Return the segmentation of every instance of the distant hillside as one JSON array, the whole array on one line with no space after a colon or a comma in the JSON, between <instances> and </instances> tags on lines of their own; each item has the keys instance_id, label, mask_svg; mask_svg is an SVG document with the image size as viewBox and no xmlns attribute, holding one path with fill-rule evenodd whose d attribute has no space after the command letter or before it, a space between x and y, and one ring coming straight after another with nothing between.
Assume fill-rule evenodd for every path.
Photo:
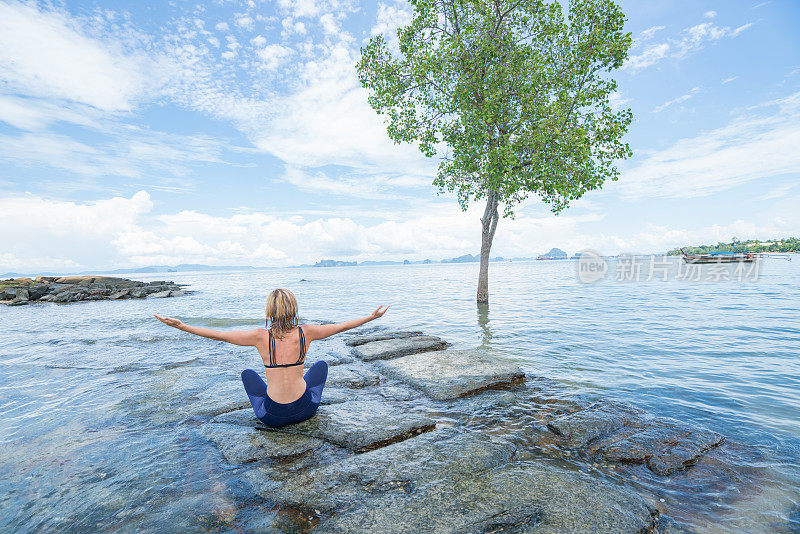
<instances>
[{"instance_id":1,"label":"distant hillside","mask_svg":"<svg viewBox=\"0 0 800 534\"><path fill-rule=\"evenodd\" d=\"M453 258L441 260L441 263L461 263L480 262L480 255L478 254L472 255L466 254L461 256ZM503 257L499 257L490 258L490 261L505 261Z\"/></svg>"},{"instance_id":2,"label":"distant hillside","mask_svg":"<svg viewBox=\"0 0 800 534\"><path fill-rule=\"evenodd\" d=\"M779 253L800 252L800 239L792 237L792 238L779 239L766 241L755 240L739 241L735 239L730 243L726 243L720 242L714 245L685 246L673 249L667 252L667 255L681 255L680 248L688 254L696 254L712 252L741 252L745 251L761 253L766 253L770 252Z\"/></svg>"},{"instance_id":3,"label":"distant hillside","mask_svg":"<svg viewBox=\"0 0 800 534\"><path fill-rule=\"evenodd\" d=\"M48 272L20 273L12 272L0 274L0 279L5 278L14 278L28 276L56 276L73 275L96 274L120 274L143 273L161 273L176 272L201 271L253 270L259 267L245 266L212 266L200 264L180 264L175 266L160 265L108 270L88 270L77 272L72 271L66 272Z\"/></svg>"},{"instance_id":4,"label":"distant hillside","mask_svg":"<svg viewBox=\"0 0 800 534\"><path fill-rule=\"evenodd\" d=\"M329 267L350 266L356 266L358 262L351 262L327 259L325 260L321 260L312 266L315 267Z\"/></svg>"},{"instance_id":5,"label":"distant hillside","mask_svg":"<svg viewBox=\"0 0 800 534\"><path fill-rule=\"evenodd\" d=\"M568 259L568 256L566 252L558 248L553 248L547 253L539 256L537 259L542 260L553 260Z\"/></svg>"}]
</instances>

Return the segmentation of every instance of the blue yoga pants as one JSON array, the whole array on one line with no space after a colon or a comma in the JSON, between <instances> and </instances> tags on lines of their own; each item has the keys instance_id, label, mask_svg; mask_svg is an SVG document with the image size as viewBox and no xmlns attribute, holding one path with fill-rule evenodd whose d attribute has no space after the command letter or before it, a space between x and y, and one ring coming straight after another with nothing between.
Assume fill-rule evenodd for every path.
<instances>
[{"instance_id":1,"label":"blue yoga pants","mask_svg":"<svg viewBox=\"0 0 800 534\"><path fill-rule=\"evenodd\" d=\"M267 426L279 427L305 420L313 416L316 412L321 400L322 393L328 373L328 364L323 361L317 361L305 373L306 390L300 398L290 403L278 403L267 397L267 386L263 379L254 371L250 369L244 370L241 375L243 384L257 418Z\"/></svg>"}]
</instances>

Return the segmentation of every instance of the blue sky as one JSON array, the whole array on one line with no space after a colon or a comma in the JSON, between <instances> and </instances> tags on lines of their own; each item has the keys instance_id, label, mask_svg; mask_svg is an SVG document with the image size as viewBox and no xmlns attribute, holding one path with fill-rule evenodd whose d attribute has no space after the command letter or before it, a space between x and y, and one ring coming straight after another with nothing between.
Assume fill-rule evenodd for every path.
<instances>
[{"instance_id":1,"label":"blue sky","mask_svg":"<svg viewBox=\"0 0 800 534\"><path fill-rule=\"evenodd\" d=\"M437 194L431 183L438 161L423 159L413 147L391 144L358 83L353 68L364 40L381 32L388 36L409 18L407 3L346 1L88 2L45 3L0 1L0 272L99 268L187 262L268 266L290 265L322 259L437 259L478 252L480 205L461 213L453 197ZM570 252L589 247L605 252L661 252L677 245L752 237L767 238L800 235L800 34L800 4L791 0L716 1L623 1L634 43L629 61L615 76L620 85L615 104L631 108L636 116L627 138L635 156L621 165L621 179L587 195L557 216L533 198L519 208L515 219L500 221L493 250L495 256L532 256L558 246Z\"/></svg>"}]
</instances>

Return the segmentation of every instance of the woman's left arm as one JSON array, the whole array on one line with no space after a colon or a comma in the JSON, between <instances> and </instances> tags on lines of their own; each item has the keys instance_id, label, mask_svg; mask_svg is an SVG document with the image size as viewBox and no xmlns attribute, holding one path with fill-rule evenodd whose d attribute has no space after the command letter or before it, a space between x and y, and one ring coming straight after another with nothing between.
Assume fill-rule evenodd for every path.
<instances>
[{"instance_id":1,"label":"woman's left arm","mask_svg":"<svg viewBox=\"0 0 800 534\"><path fill-rule=\"evenodd\" d=\"M244 331L220 331L207 328L192 326L183 323L177 319L161 316L154 314L156 318L165 324L183 331L214 340L222 341L241 346L254 346L258 341L261 333L259 329Z\"/></svg>"}]
</instances>

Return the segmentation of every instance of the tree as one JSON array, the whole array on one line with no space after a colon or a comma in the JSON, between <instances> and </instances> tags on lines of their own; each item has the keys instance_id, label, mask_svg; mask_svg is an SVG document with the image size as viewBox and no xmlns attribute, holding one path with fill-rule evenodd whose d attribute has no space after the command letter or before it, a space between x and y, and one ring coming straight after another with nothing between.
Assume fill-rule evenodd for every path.
<instances>
[{"instance_id":1,"label":"tree","mask_svg":"<svg viewBox=\"0 0 800 534\"><path fill-rule=\"evenodd\" d=\"M471 200L487 202L481 219L482 239L477 302L488 302L488 261L502 203L504 216L514 217L514 207L533 193L558 213L586 192L601 187L606 179L619 177L613 161L631 156L630 147L621 140L633 118L630 109L615 111L609 102L617 86L608 74L623 64L632 41L629 33L622 32L626 16L613 0L570 0L566 15L557 0L411 0L413 15L410 23L397 31L400 46L392 51L383 35L374 36L361 50L361 58L356 67L361 84L369 90L369 103L377 113L385 116L388 135L395 142L415 142L426 157L443 153L434 183L443 192L455 192L461 209L466 210Z\"/></svg>"}]
</instances>

